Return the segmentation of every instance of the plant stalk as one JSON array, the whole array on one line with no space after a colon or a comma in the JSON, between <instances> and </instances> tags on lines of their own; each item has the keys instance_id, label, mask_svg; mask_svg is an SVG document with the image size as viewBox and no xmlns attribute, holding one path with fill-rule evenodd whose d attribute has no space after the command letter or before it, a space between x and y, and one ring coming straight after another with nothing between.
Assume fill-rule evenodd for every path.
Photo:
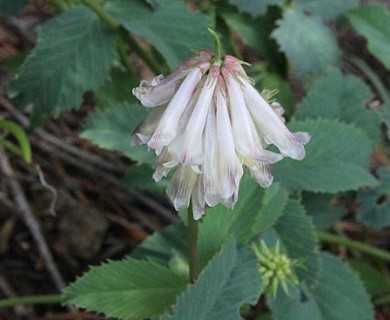
<instances>
[{"instance_id":1,"label":"plant stalk","mask_svg":"<svg viewBox=\"0 0 390 320\"><path fill-rule=\"evenodd\" d=\"M128 31L121 27L121 23L113 16L100 4L94 0L82 0L83 3L91 9L104 21L119 35L123 42L128 44L148 66L157 74L161 74L163 70L160 65L149 52L143 49Z\"/></svg>"},{"instance_id":2,"label":"plant stalk","mask_svg":"<svg viewBox=\"0 0 390 320\"><path fill-rule=\"evenodd\" d=\"M193 211L190 203L188 210L188 232L189 254L189 282L193 284L195 283L198 277L200 271L198 253L198 225L197 221L193 217Z\"/></svg>"},{"instance_id":3,"label":"plant stalk","mask_svg":"<svg viewBox=\"0 0 390 320\"><path fill-rule=\"evenodd\" d=\"M3 308L12 307L18 305L24 304L28 305L39 304L53 304L60 303L62 302L61 295L57 294L52 294L54 295L40 295L30 296L14 297L0 300L0 309Z\"/></svg>"},{"instance_id":4,"label":"plant stalk","mask_svg":"<svg viewBox=\"0 0 390 320\"><path fill-rule=\"evenodd\" d=\"M386 251L361 242L355 241L345 237L336 235L323 231L317 231L316 233L319 240L344 246L348 248L356 250L374 257L387 262L390 262L390 253Z\"/></svg>"},{"instance_id":5,"label":"plant stalk","mask_svg":"<svg viewBox=\"0 0 390 320\"><path fill-rule=\"evenodd\" d=\"M219 66L221 66L222 63L221 58L221 42L217 34L213 29L209 28L208 29L209 33L213 36L215 44L214 64L214 65Z\"/></svg>"},{"instance_id":6,"label":"plant stalk","mask_svg":"<svg viewBox=\"0 0 390 320\"><path fill-rule=\"evenodd\" d=\"M371 83L375 88L382 99L383 103L390 107L390 96L385 86L382 82L379 76L369 67L365 61L359 58L354 56L350 56L349 58L350 62L351 62L363 72Z\"/></svg>"}]
</instances>

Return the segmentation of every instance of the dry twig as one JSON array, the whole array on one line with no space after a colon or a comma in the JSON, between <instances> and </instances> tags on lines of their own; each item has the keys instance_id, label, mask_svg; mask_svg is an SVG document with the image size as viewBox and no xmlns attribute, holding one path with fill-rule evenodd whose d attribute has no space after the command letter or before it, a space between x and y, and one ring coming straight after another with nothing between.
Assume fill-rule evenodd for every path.
<instances>
[{"instance_id":1,"label":"dry twig","mask_svg":"<svg viewBox=\"0 0 390 320\"><path fill-rule=\"evenodd\" d=\"M65 286L65 283L55 264L53 257L45 240L42 234L40 225L31 210L29 204L10 164L8 157L3 148L0 145L0 167L7 181L6 182L10 188L15 204L22 219L30 231L35 242L49 272L58 290L62 290Z\"/></svg>"}]
</instances>

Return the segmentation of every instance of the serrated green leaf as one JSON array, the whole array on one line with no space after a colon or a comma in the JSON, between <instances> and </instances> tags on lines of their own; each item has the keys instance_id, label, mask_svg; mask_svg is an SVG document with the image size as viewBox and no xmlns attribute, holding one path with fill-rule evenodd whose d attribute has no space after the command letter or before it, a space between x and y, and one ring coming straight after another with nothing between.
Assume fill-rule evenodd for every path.
<instances>
[{"instance_id":1,"label":"serrated green leaf","mask_svg":"<svg viewBox=\"0 0 390 320\"><path fill-rule=\"evenodd\" d=\"M321 311L324 320L342 320L346 319L363 320L374 320L373 310L370 299L357 275L341 261L338 258L327 253L322 253L322 271L317 286L311 290Z\"/></svg>"},{"instance_id":2,"label":"serrated green leaf","mask_svg":"<svg viewBox=\"0 0 390 320\"><path fill-rule=\"evenodd\" d=\"M224 246L219 254L218 253L202 272L196 284L188 287L186 291L182 293L178 299L172 315L163 317L164 320L213 320L217 319L232 320L237 320L242 319L239 313L239 309L242 304L247 303L253 304L257 301L260 291L261 282L260 275L257 269L257 259L253 252L246 248L238 250L235 241L229 240Z\"/></svg>"},{"instance_id":3,"label":"serrated green leaf","mask_svg":"<svg viewBox=\"0 0 390 320\"><path fill-rule=\"evenodd\" d=\"M154 181L152 177L154 169L148 164L141 164L132 166L127 170L123 179L123 182L127 187L151 192L154 192L158 194L164 194L165 191L169 183L169 180L163 179L158 182Z\"/></svg>"},{"instance_id":4,"label":"serrated green leaf","mask_svg":"<svg viewBox=\"0 0 390 320\"><path fill-rule=\"evenodd\" d=\"M366 262L361 260L351 260L347 262L351 268L358 274L369 294L377 296L388 294L390 293L390 281L385 272L381 272L372 266Z\"/></svg>"},{"instance_id":5,"label":"serrated green leaf","mask_svg":"<svg viewBox=\"0 0 390 320\"><path fill-rule=\"evenodd\" d=\"M95 106L101 110L103 110L122 103L135 103L138 101L132 93L132 88L136 87L139 83L139 79L134 77L129 73L119 68L112 68L110 72L109 77L103 84L100 88L96 90L94 96Z\"/></svg>"},{"instance_id":6,"label":"serrated green leaf","mask_svg":"<svg viewBox=\"0 0 390 320\"><path fill-rule=\"evenodd\" d=\"M390 15L388 10L385 6L377 5L363 5L348 13L348 17L353 27L362 35L366 38L368 42L367 46L371 53L377 57L389 70L390 68Z\"/></svg>"},{"instance_id":7,"label":"serrated green leaf","mask_svg":"<svg viewBox=\"0 0 390 320\"><path fill-rule=\"evenodd\" d=\"M311 134L312 138L308 145L305 146L306 152L305 160L297 161L286 159L272 166L275 179L275 181L281 182L290 189L320 192L335 193L348 190L356 190L365 186L375 186L378 184L376 180L369 172L369 165L371 154L373 150L372 144L366 134L361 130L352 125L341 123L335 120L317 119L291 123L289 126L292 131L305 131Z\"/></svg>"},{"instance_id":8,"label":"serrated green leaf","mask_svg":"<svg viewBox=\"0 0 390 320\"><path fill-rule=\"evenodd\" d=\"M151 42L167 61L171 69L175 68L182 60L190 55L192 49L207 48L211 48L213 44L207 31L209 24L208 18L204 15L198 12L190 12L182 1L161 1L157 3L153 10L146 4L141 1L135 0L120 0L116 1L111 1L106 4L106 8L118 19L126 29L139 35Z\"/></svg>"},{"instance_id":9,"label":"serrated green leaf","mask_svg":"<svg viewBox=\"0 0 390 320\"><path fill-rule=\"evenodd\" d=\"M170 226L163 230L155 233L150 236L137 247L132 254L132 257L152 260L162 265L168 266L175 253L179 253L182 257L188 257L188 231L182 222L181 224Z\"/></svg>"},{"instance_id":10,"label":"serrated green leaf","mask_svg":"<svg viewBox=\"0 0 390 320\"><path fill-rule=\"evenodd\" d=\"M147 114L147 109L137 104L120 104L122 105L115 106L102 112L89 115L86 122L84 129L80 135L84 138L88 139L100 147L110 150L116 150L121 152L133 160L143 163L147 163L153 166L154 164L154 154L151 150L150 153L145 146L136 147L131 145L131 134L144 118Z\"/></svg>"},{"instance_id":11,"label":"serrated green leaf","mask_svg":"<svg viewBox=\"0 0 390 320\"><path fill-rule=\"evenodd\" d=\"M98 267L94 267L82 277L65 289L63 296L64 303L71 303L80 308L103 313L107 316L122 319L140 319L147 318L159 315L169 310L174 303L178 294L186 287L186 279L179 276L171 270L167 268L150 261L141 261L130 258L120 261L112 261L104 264Z\"/></svg>"},{"instance_id":12,"label":"serrated green leaf","mask_svg":"<svg viewBox=\"0 0 390 320\"><path fill-rule=\"evenodd\" d=\"M341 205L337 205L333 204L336 197L331 194L318 194L307 192L303 193L303 198L302 202L308 214L312 217L314 225L318 228L328 228L332 226L338 222L345 212L345 208Z\"/></svg>"},{"instance_id":13,"label":"serrated green leaf","mask_svg":"<svg viewBox=\"0 0 390 320\"><path fill-rule=\"evenodd\" d=\"M301 259L304 267L296 269L296 273L302 282L304 279L308 284L313 285L317 281L320 270L320 259L314 227L312 223L311 218L307 216L303 206L296 200L289 200L285 208L285 212L279 219L274 227L277 233L279 238L286 249L288 254L288 257L294 259Z\"/></svg>"},{"instance_id":14,"label":"serrated green leaf","mask_svg":"<svg viewBox=\"0 0 390 320\"><path fill-rule=\"evenodd\" d=\"M24 108L27 104L32 103L34 107L32 119L32 125L41 124L51 116L58 116L60 112L79 107L82 101L83 95L86 91L96 89L102 85L107 76L108 71L117 58L113 35L105 23L98 18L96 14L86 8L76 8L67 11L43 24L39 29L37 45L20 69L17 79L10 84L10 96L18 95L19 105Z\"/></svg>"},{"instance_id":15,"label":"serrated green leaf","mask_svg":"<svg viewBox=\"0 0 390 320\"><path fill-rule=\"evenodd\" d=\"M233 31L239 35L245 45L255 48L263 55L266 57L267 66L280 74L285 75L287 63L284 55L280 52L276 41L270 37L270 33L275 29L275 21L280 20L280 14L279 10L269 10L266 15L255 18L245 15L240 14L228 8L222 4L217 9L219 14L230 30L231 33ZM251 69L247 70L250 72Z\"/></svg>"},{"instance_id":16,"label":"serrated green leaf","mask_svg":"<svg viewBox=\"0 0 390 320\"><path fill-rule=\"evenodd\" d=\"M340 59L340 52L334 35L321 19L315 16L309 16L298 10L290 9L285 11L282 22L276 30L272 33L272 37L275 38L281 49L287 56L293 68L298 75L303 78L309 75L314 75L318 76L331 66L338 66Z\"/></svg>"},{"instance_id":17,"label":"serrated green leaf","mask_svg":"<svg viewBox=\"0 0 390 320\"><path fill-rule=\"evenodd\" d=\"M293 115L298 119L318 118L318 117L342 120L348 123L352 123L361 128L375 141L378 137L379 133L380 117L378 113L373 111L369 111L365 106L368 101L372 99L372 93L368 86L360 79L352 75L343 75L337 68L331 72L315 80L303 101L300 105L297 113Z\"/></svg>"},{"instance_id":18,"label":"serrated green leaf","mask_svg":"<svg viewBox=\"0 0 390 320\"><path fill-rule=\"evenodd\" d=\"M308 299L299 287L289 287L289 293L287 294L281 290L278 290L276 298L269 294L267 296L267 303L272 312L274 320L309 320L329 320L323 318L320 311L318 306L313 299Z\"/></svg>"},{"instance_id":19,"label":"serrated green leaf","mask_svg":"<svg viewBox=\"0 0 390 320\"><path fill-rule=\"evenodd\" d=\"M287 202L287 192L279 184L275 184L268 189L262 189L258 185L251 177L246 176L241 182L238 200L236 207L232 210L226 208L220 205L213 208L209 208L205 216L201 221L199 228L199 252L201 265L205 265L220 248L223 243L231 236L235 236L238 242L245 243L271 226L275 223L278 217L280 217Z\"/></svg>"},{"instance_id":20,"label":"serrated green leaf","mask_svg":"<svg viewBox=\"0 0 390 320\"><path fill-rule=\"evenodd\" d=\"M334 19L345 13L347 11L359 5L359 0L329 0L325 1L319 0L294 0L293 5L305 12L310 12L311 14L319 16L325 20L329 20Z\"/></svg>"},{"instance_id":21,"label":"serrated green leaf","mask_svg":"<svg viewBox=\"0 0 390 320\"><path fill-rule=\"evenodd\" d=\"M25 6L26 6L28 1L26 0L0 0L0 15L11 16L15 15Z\"/></svg>"},{"instance_id":22,"label":"serrated green leaf","mask_svg":"<svg viewBox=\"0 0 390 320\"><path fill-rule=\"evenodd\" d=\"M380 184L378 187L365 190L362 190L358 195L358 201L360 205L357 211L357 220L362 223L366 225L371 227L380 228L390 226L390 168L380 168L377 172L379 178Z\"/></svg>"},{"instance_id":23,"label":"serrated green leaf","mask_svg":"<svg viewBox=\"0 0 390 320\"><path fill-rule=\"evenodd\" d=\"M307 287L297 288L288 295L281 290L279 290L276 298L268 296L267 302L273 313L275 320L288 320L292 319L297 320L343 320L347 319L362 320L374 320L373 309L366 291L354 272L353 272L337 258L327 253L322 253L321 258L322 271L316 287L309 289Z\"/></svg>"},{"instance_id":24,"label":"serrated green leaf","mask_svg":"<svg viewBox=\"0 0 390 320\"><path fill-rule=\"evenodd\" d=\"M279 5L285 2L283 1L285 0L265 0L267 1L261 0L229 0L228 2L237 8L240 12L244 12L249 14L254 17L260 16L265 14L268 7L268 6L273 5Z\"/></svg>"}]
</instances>

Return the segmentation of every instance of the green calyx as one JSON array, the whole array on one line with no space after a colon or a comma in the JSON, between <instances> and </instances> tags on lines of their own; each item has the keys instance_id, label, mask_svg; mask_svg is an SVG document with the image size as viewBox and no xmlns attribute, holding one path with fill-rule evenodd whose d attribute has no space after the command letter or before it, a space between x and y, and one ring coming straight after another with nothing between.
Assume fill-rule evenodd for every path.
<instances>
[{"instance_id":1,"label":"green calyx","mask_svg":"<svg viewBox=\"0 0 390 320\"><path fill-rule=\"evenodd\" d=\"M215 48L214 61L213 60L214 65L219 66L223 65L222 64L221 55L221 42L216 32L210 28L208 28L209 33L213 36L215 44Z\"/></svg>"},{"instance_id":2,"label":"green calyx","mask_svg":"<svg viewBox=\"0 0 390 320\"><path fill-rule=\"evenodd\" d=\"M280 253L280 245L278 241L273 248L268 248L263 240L258 244L253 244L252 247L259 261L259 272L261 273L263 280L263 288L261 289L271 292L275 297L279 286L281 286L284 292L288 295L288 284L297 285L299 281L294 271L295 266L296 267L302 266L300 261L298 260L289 259L285 254Z\"/></svg>"}]
</instances>

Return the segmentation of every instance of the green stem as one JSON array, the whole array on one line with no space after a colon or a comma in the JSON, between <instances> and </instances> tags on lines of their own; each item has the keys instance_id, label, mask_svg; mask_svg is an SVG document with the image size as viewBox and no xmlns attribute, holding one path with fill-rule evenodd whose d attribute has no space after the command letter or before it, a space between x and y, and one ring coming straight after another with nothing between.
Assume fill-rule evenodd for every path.
<instances>
[{"instance_id":1,"label":"green stem","mask_svg":"<svg viewBox=\"0 0 390 320\"><path fill-rule=\"evenodd\" d=\"M164 68L162 68L161 63L160 63L147 51L142 48L130 33L123 29L122 29L120 33L125 42L129 44L129 45L137 54L156 74L161 74L165 72Z\"/></svg>"},{"instance_id":2,"label":"green stem","mask_svg":"<svg viewBox=\"0 0 390 320\"><path fill-rule=\"evenodd\" d=\"M212 30L216 29L217 19L216 5L213 0L209 7L209 11L210 21L211 28Z\"/></svg>"},{"instance_id":3,"label":"green stem","mask_svg":"<svg viewBox=\"0 0 390 320\"><path fill-rule=\"evenodd\" d=\"M20 148L16 146L12 143L8 141L7 140L0 137L0 145L2 145L7 149L23 159L24 159L24 157L23 153Z\"/></svg>"},{"instance_id":4,"label":"green stem","mask_svg":"<svg viewBox=\"0 0 390 320\"><path fill-rule=\"evenodd\" d=\"M121 40L119 36L118 36L116 41L116 45L120 60L129 73L136 78L137 78L137 76L132 64L130 62L127 55L127 47L125 43Z\"/></svg>"},{"instance_id":5,"label":"green stem","mask_svg":"<svg viewBox=\"0 0 390 320\"><path fill-rule=\"evenodd\" d=\"M341 236L334 235L324 231L317 231L316 233L319 240L344 246L348 248L356 250L387 262L390 262L390 253L386 251L372 246L367 244L352 240L348 238Z\"/></svg>"},{"instance_id":6,"label":"green stem","mask_svg":"<svg viewBox=\"0 0 390 320\"><path fill-rule=\"evenodd\" d=\"M379 77L362 59L353 56L349 56L349 60L365 74L371 83L375 88L379 94L383 101L387 106L390 106L390 97L389 93Z\"/></svg>"},{"instance_id":7,"label":"green stem","mask_svg":"<svg viewBox=\"0 0 390 320\"><path fill-rule=\"evenodd\" d=\"M214 65L220 66L222 64L221 57L221 42L216 32L210 28L208 28L209 33L213 36L215 44L215 52L214 61Z\"/></svg>"},{"instance_id":8,"label":"green stem","mask_svg":"<svg viewBox=\"0 0 390 320\"><path fill-rule=\"evenodd\" d=\"M52 304L61 303L62 301L62 296L57 294L52 294L54 295L38 295L32 296L14 297L6 299L1 299L0 302L0 308L5 308L23 304L29 305L38 304Z\"/></svg>"},{"instance_id":9,"label":"green stem","mask_svg":"<svg viewBox=\"0 0 390 320\"><path fill-rule=\"evenodd\" d=\"M89 7L104 21L111 27L115 30L119 29L120 25L120 23L102 6L95 0L82 0L82 1L85 5Z\"/></svg>"},{"instance_id":10,"label":"green stem","mask_svg":"<svg viewBox=\"0 0 390 320\"><path fill-rule=\"evenodd\" d=\"M104 7L94 0L82 0L84 4L90 8L118 34L121 38L123 42L129 44L132 49L137 53L154 72L160 74L162 70L160 65L154 58L151 54L142 48L129 32L121 27L121 23L116 20Z\"/></svg>"},{"instance_id":11,"label":"green stem","mask_svg":"<svg viewBox=\"0 0 390 320\"><path fill-rule=\"evenodd\" d=\"M193 284L197 279L200 271L198 255L198 226L197 222L193 217L193 212L191 204L188 210L188 227L189 249L189 260L190 264L189 269L190 269L189 276L189 282Z\"/></svg>"}]
</instances>

